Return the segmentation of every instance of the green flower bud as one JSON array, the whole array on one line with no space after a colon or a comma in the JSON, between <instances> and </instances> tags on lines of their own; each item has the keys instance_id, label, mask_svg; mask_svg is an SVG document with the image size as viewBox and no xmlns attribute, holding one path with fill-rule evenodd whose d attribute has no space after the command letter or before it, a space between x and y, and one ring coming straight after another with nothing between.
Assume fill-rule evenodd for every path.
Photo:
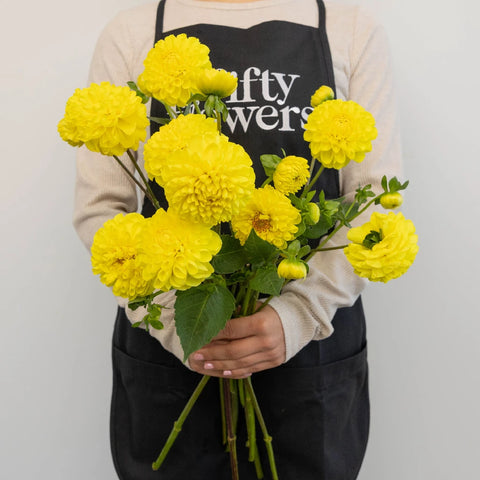
<instances>
[{"instance_id":1,"label":"green flower bud","mask_svg":"<svg viewBox=\"0 0 480 480\"><path fill-rule=\"evenodd\" d=\"M288 279L300 279L305 278L308 272L307 270L307 266L304 261L286 258L280 262L277 268L278 275L283 278Z\"/></svg>"},{"instance_id":2,"label":"green flower bud","mask_svg":"<svg viewBox=\"0 0 480 480\"><path fill-rule=\"evenodd\" d=\"M394 209L400 206L403 202L403 198L401 194L397 192L393 192L391 193L384 193L380 198L380 203L384 209Z\"/></svg>"},{"instance_id":3,"label":"green flower bud","mask_svg":"<svg viewBox=\"0 0 480 480\"><path fill-rule=\"evenodd\" d=\"M320 211L319 206L315 203L308 203L306 207L307 207L306 215L305 216L305 220L306 224L310 225L314 225L318 223L320 219Z\"/></svg>"}]
</instances>

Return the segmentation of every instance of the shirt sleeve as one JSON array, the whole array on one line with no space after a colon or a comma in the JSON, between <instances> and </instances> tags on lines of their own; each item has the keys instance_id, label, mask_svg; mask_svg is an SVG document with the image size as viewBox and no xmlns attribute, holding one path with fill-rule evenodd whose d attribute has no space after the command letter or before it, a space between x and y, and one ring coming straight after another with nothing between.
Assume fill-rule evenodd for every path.
<instances>
[{"instance_id":1,"label":"shirt sleeve","mask_svg":"<svg viewBox=\"0 0 480 480\"><path fill-rule=\"evenodd\" d=\"M82 146L77 153L75 198L73 223L78 235L89 251L96 231L109 219L120 213L128 213L137 211L144 197L138 192L135 184L122 169L113 158L89 151ZM144 50L142 43L151 39L130 36L125 14L121 14L108 24L100 36L95 49L91 64L88 84L106 81L116 85L126 85L129 80L136 80L132 66L137 61L135 55ZM162 311L161 320L164 325L162 331L151 328L150 334L162 343L162 345L183 362L183 350L175 330L174 313L175 292L171 291L157 296L155 301L165 307ZM132 323L141 321L146 312L145 308L140 308L134 311L128 308L127 300L117 297L119 306L125 308L127 316ZM122 158L124 164L133 172L134 168L125 154ZM138 158L142 159L143 147L141 146L136 154Z\"/></svg>"},{"instance_id":2,"label":"shirt sleeve","mask_svg":"<svg viewBox=\"0 0 480 480\"><path fill-rule=\"evenodd\" d=\"M341 193L348 200L353 200L357 187L370 184L375 192L382 192L380 182L383 175L391 176L401 176L401 152L396 113L391 63L387 37L383 28L370 16L357 8L350 46L350 73L348 99L354 100L370 112L376 120L378 135L373 144L373 148L362 163L351 162L339 172ZM356 276L341 249L327 252L318 252L309 262L309 273L306 279L290 282L284 289L281 295L272 299L270 303L280 316L285 334L287 361L312 340L320 340L329 336L333 331L332 320L338 308L353 306L368 281ZM348 244L346 236L347 231L344 227L326 246L330 247ZM372 208L356 219L353 226L367 222L371 214Z\"/></svg>"}]
</instances>

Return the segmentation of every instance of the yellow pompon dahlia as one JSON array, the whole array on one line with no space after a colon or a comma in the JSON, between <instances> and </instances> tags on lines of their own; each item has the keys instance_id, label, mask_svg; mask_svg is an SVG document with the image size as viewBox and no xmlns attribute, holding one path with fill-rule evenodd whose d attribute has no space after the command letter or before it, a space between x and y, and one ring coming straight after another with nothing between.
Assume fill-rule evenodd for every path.
<instances>
[{"instance_id":1,"label":"yellow pompon dahlia","mask_svg":"<svg viewBox=\"0 0 480 480\"><path fill-rule=\"evenodd\" d=\"M168 164L170 155L175 151L185 149L194 137L208 133L213 134L217 134L217 125L215 120L204 115L194 114L188 115L180 115L169 123L161 127L146 143L144 149L144 157L145 167L150 179L155 179L158 184L163 186L163 180L162 173L164 166Z\"/></svg>"},{"instance_id":2,"label":"yellow pompon dahlia","mask_svg":"<svg viewBox=\"0 0 480 480\"><path fill-rule=\"evenodd\" d=\"M164 40L159 40L149 52L144 62L144 71L138 78L137 84L142 91L171 106L175 106L184 107L192 94L197 93L196 86L196 76L199 70L212 67L209 58L209 48L201 43L196 37L187 37L184 33L177 36L169 35Z\"/></svg>"},{"instance_id":3,"label":"yellow pompon dahlia","mask_svg":"<svg viewBox=\"0 0 480 480\"><path fill-rule=\"evenodd\" d=\"M164 291L172 289L185 290L199 285L213 273L214 269L209 263L213 256L221 249L221 239L215 232L200 224L192 224L182 219L176 213L160 209L148 220L142 235L142 253L140 257L140 262L143 266L143 273L145 280L153 282L155 288Z\"/></svg>"},{"instance_id":4,"label":"yellow pompon dahlia","mask_svg":"<svg viewBox=\"0 0 480 480\"><path fill-rule=\"evenodd\" d=\"M274 171L273 178L275 189L286 195L297 192L302 187L305 185L309 177L309 166L308 161L304 158L296 156L287 156L281 160Z\"/></svg>"},{"instance_id":5,"label":"yellow pompon dahlia","mask_svg":"<svg viewBox=\"0 0 480 480\"><path fill-rule=\"evenodd\" d=\"M412 264L418 251L417 237L413 222L404 218L403 214L390 212L386 214L373 212L369 222L359 227L353 228L348 232L347 237L353 242L344 249L344 253L353 267L356 274L372 281L380 281L385 283L404 274Z\"/></svg>"},{"instance_id":6,"label":"yellow pompon dahlia","mask_svg":"<svg viewBox=\"0 0 480 480\"><path fill-rule=\"evenodd\" d=\"M315 108L316 107L322 103L326 101L334 99L334 92L331 87L327 86L328 85L324 85L320 87L319 87L312 97L311 98L311 106Z\"/></svg>"},{"instance_id":7,"label":"yellow pompon dahlia","mask_svg":"<svg viewBox=\"0 0 480 480\"><path fill-rule=\"evenodd\" d=\"M202 70L197 73L196 81L196 85L198 92L206 96L211 95L215 95L221 98L224 98L229 96L237 89L238 79L230 73L222 69L216 69L212 68Z\"/></svg>"},{"instance_id":8,"label":"yellow pompon dahlia","mask_svg":"<svg viewBox=\"0 0 480 480\"><path fill-rule=\"evenodd\" d=\"M146 128L149 124L146 107L138 96L128 87L118 87L106 82L98 84L92 83L89 88L77 89L67 102L64 117L58 124L58 130L62 139L74 146L79 146L85 144L88 149L107 155L121 155L128 149L138 150L139 142L146 139Z\"/></svg>"},{"instance_id":9,"label":"yellow pompon dahlia","mask_svg":"<svg viewBox=\"0 0 480 480\"><path fill-rule=\"evenodd\" d=\"M300 223L301 219L300 211L294 207L286 196L276 190L272 186L268 185L266 187L255 190L250 201L246 206L239 214L232 218L232 228L236 237L244 244L253 228L258 236L281 249L285 248L288 241L293 240L298 229L297 225Z\"/></svg>"},{"instance_id":10,"label":"yellow pompon dahlia","mask_svg":"<svg viewBox=\"0 0 480 480\"><path fill-rule=\"evenodd\" d=\"M254 189L255 175L250 157L241 146L228 141L227 137L216 134L205 134L191 139L187 148L175 151L170 157L162 173L165 195L171 209L176 212L182 217L192 222L199 222L209 226L224 222L230 221L232 216L238 214L248 201Z\"/></svg>"},{"instance_id":11,"label":"yellow pompon dahlia","mask_svg":"<svg viewBox=\"0 0 480 480\"><path fill-rule=\"evenodd\" d=\"M91 249L91 260L93 273L100 275L101 282L110 287L115 295L125 298L133 299L139 296L144 296L153 292L153 286L151 282L143 279L142 268L139 262L139 252L141 233L145 225L145 220L143 216L137 213L131 213L126 215L119 214L109 220L96 232Z\"/></svg>"},{"instance_id":12,"label":"yellow pompon dahlia","mask_svg":"<svg viewBox=\"0 0 480 480\"><path fill-rule=\"evenodd\" d=\"M365 158L365 154L372 149L372 142L377 136L374 117L357 103L353 101L345 101L338 99L324 102L317 106L309 116L305 128L304 138L309 144L312 156L317 159L327 168L339 169L344 167L352 160L359 163Z\"/></svg>"}]
</instances>

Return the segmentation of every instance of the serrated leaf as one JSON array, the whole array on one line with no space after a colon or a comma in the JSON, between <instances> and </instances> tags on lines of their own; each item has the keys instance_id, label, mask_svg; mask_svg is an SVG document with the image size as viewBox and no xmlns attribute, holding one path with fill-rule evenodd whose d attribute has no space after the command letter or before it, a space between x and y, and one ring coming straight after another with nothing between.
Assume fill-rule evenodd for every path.
<instances>
[{"instance_id":1,"label":"serrated leaf","mask_svg":"<svg viewBox=\"0 0 480 480\"><path fill-rule=\"evenodd\" d=\"M220 330L224 328L226 323L231 317L235 308L235 299L229 290L222 286L209 284L203 284L199 286L185 291L180 291L176 293L177 298L175 305L175 321L177 333L180 338L181 343L184 353L184 361L193 353L212 340L212 339Z\"/></svg>"},{"instance_id":2,"label":"serrated leaf","mask_svg":"<svg viewBox=\"0 0 480 480\"><path fill-rule=\"evenodd\" d=\"M259 237L256 233L254 229L252 229L248 238L244 245L244 250L247 258L247 262L255 266L260 266L268 262L273 259L278 252L278 250L275 246L264 240Z\"/></svg>"},{"instance_id":3,"label":"serrated leaf","mask_svg":"<svg viewBox=\"0 0 480 480\"><path fill-rule=\"evenodd\" d=\"M229 235L221 235L222 243L222 247L219 253L214 256L211 263L214 268L216 273L223 274L229 274L241 269L247 262L247 258L245 252L238 239L235 238Z\"/></svg>"},{"instance_id":4,"label":"serrated leaf","mask_svg":"<svg viewBox=\"0 0 480 480\"><path fill-rule=\"evenodd\" d=\"M255 290L267 295L271 295L276 296L280 294L284 281L285 280L278 276L277 270L275 265L268 265L258 269L254 278L250 282L250 287Z\"/></svg>"}]
</instances>

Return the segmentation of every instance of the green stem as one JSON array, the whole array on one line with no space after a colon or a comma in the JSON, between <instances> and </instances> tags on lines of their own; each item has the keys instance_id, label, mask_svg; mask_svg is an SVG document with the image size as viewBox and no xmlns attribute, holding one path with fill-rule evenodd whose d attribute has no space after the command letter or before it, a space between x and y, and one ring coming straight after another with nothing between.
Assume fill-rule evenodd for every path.
<instances>
[{"instance_id":1,"label":"green stem","mask_svg":"<svg viewBox=\"0 0 480 480\"><path fill-rule=\"evenodd\" d=\"M255 460L256 444L256 433L255 418L255 414L250 394L247 389L245 393L245 408L244 406L246 420L247 432L248 436L249 458L250 463Z\"/></svg>"},{"instance_id":2,"label":"green stem","mask_svg":"<svg viewBox=\"0 0 480 480\"><path fill-rule=\"evenodd\" d=\"M200 111L199 103L196 101L193 102L196 112L198 113L196 114L202 114L201 109Z\"/></svg>"},{"instance_id":3,"label":"green stem","mask_svg":"<svg viewBox=\"0 0 480 480\"><path fill-rule=\"evenodd\" d=\"M269 176L263 183L260 188L264 188L265 186L269 184L273 181L273 177Z\"/></svg>"},{"instance_id":4,"label":"green stem","mask_svg":"<svg viewBox=\"0 0 480 480\"><path fill-rule=\"evenodd\" d=\"M316 252L323 251L338 249L343 248L346 246L333 247L329 248L323 248L326 243L342 228L342 227L346 225L342 222L319 244L317 248L313 249L305 260L306 261L312 258L312 257ZM377 196L370 201L349 220L353 221L370 207L380 195ZM346 218L355 204L352 203L349 208L345 216Z\"/></svg>"},{"instance_id":5,"label":"green stem","mask_svg":"<svg viewBox=\"0 0 480 480\"><path fill-rule=\"evenodd\" d=\"M236 436L233 428L232 407L232 399L230 385L230 381L223 381L224 396L225 402L225 412L227 428L227 436L228 446L230 457L230 462L232 474L232 480L239 480L238 461L237 457L236 444Z\"/></svg>"},{"instance_id":6,"label":"green stem","mask_svg":"<svg viewBox=\"0 0 480 480\"><path fill-rule=\"evenodd\" d=\"M322 164L313 178L306 186L303 191L301 196L304 197L305 197L307 193L311 190L324 170L325 168ZM313 162L312 165L313 167Z\"/></svg>"},{"instance_id":7,"label":"green stem","mask_svg":"<svg viewBox=\"0 0 480 480\"><path fill-rule=\"evenodd\" d=\"M148 197L152 203L156 210L160 209L160 205L153 192L150 186L148 179L147 179L139 165L134 156L130 150L127 150L127 153L134 166L136 170L139 174L141 178L145 185L148 192Z\"/></svg>"},{"instance_id":8,"label":"green stem","mask_svg":"<svg viewBox=\"0 0 480 480\"><path fill-rule=\"evenodd\" d=\"M132 173L123 163L120 158L115 155L111 156L113 157L125 172L135 183L146 196L148 196L148 192L145 188Z\"/></svg>"},{"instance_id":9,"label":"green stem","mask_svg":"<svg viewBox=\"0 0 480 480\"><path fill-rule=\"evenodd\" d=\"M216 115L217 127L217 128L220 135L222 131L222 118L221 113L215 110Z\"/></svg>"},{"instance_id":10,"label":"green stem","mask_svg":"<svg viewBox=\"0 0 480 480\"><path fill-rule=\"evenodd\" d=\"M167 112L167 113L172 120L176 118L177 118L177 116L173 109L168 105L164 102L162 102Z\"/></svg>"},{"instance_id":11,"label":"green stem","mask_svg":"<svg viewBox=\"0 0 480 480\"><path fill-rule=\"evenodd\" d=\"M241 316L247 316L250 309L250 302L252 293L252 289L248 286L243 299L242 305Z\"/></svg>"},{"instance_id":12,"label":"green stem","mask_svg":"<svg viewBox=\"0 0 480 480\"><path fill-rule=\"evenodd\" d=\"M227 431L226 426L225 407L224 386L223 384L226 380L222 378L219 378L220 396L221 417L222 423L222 444L225 445L227 444Z\"/></svg>"},{"instance_id":13,"label":"green stem","mask_svg":"<svg viewBox=\"0 0 480 480\"><path fill-rule=\"evenodd\" d=\"M152 465L152 469L156 471L160 468L175 440L182 428L184 422L188 415L204 388L210 377L206 375L203 376L177 420L174 423L174 425L166 442L156 461Z\"/></svg>"},{"instance_id":14,"label":"green stem","mask_svg":"<svg viewBox=\"0 0 480 480\"><path fill-rule=\"evenodd\" d=\"M278 475L275 462L272 444L272 437L268 433L265 422L258 403L251 381L251 377L246 379L246 388L251 398L255 413L264 437L264 440L267 451L269 462L273 480L278 480Z\"/></svg>"},{"instance_id":15,"label":"green stem","mask_svg":"<svg viewBox=\"0 0 480 480\"><path fill-rule=\"evenodd\" d=\"M334 247L331 247L325 248L316 249L314 250L318 252L323 251L327 251L338 250L346 248L348 245L347 244L343 245Z\"/></svg>"}]
</instances>

